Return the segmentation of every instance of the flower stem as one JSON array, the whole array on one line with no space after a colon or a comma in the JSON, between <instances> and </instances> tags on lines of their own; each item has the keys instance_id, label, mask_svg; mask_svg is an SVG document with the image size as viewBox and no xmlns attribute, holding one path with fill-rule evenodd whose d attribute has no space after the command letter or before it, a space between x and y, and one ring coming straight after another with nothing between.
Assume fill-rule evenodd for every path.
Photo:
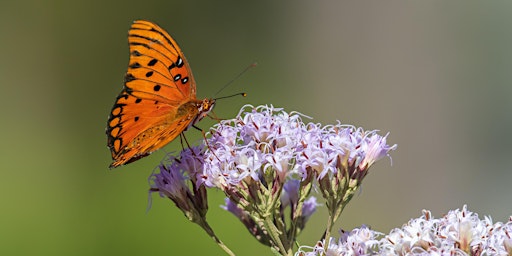
<instances>
[{"instance_id":1,"label":"flower stem","mask_svg":"<svg viewBox=\"0 0 512 256\"><path fill-rule=\"evenodd\" d=\"M327 227L326 231L323 237L324 238L326 239L326 246L328 246L328 239L333 228L334 224L340 216L346 206L350 201L353 195L355 190L353 189L349 189L345 190L345 188L342 194L343 196L343 200L339 201L333 200L330 205L334 205L336 206L332 208L328 218Z\"/></svg>"},{"instance_id":2,"label":"flower stem","mask_svg":"<svg viewBox=\"0 0 512 256\"><path fill-rule=\"evenodd\" d=\"M329 213L329 216L327 221L326 230L322 238L326 240L326 243L329 241L327 240L330 236L331 231L335 221L334 218L334 213L330 212L332 213Z\"/></svg>"},{"instance_id":3,"label":"flower stem","mask_svg":"<svg viewBox=\"0 0 512 256\"><path fill-rule=\"evenodd\" d=\"M273 245L276 246L278 250L281 255L293 255L291 249L291 248L286 249L281 239L281 234L280 236L279 232L275 226L271 217L271 215L267 215L263 220L264 223L263 223L273 242L277 244Z\"/></svg>"},{"instance_id":4,"label":"flower stem","mask_svg":"<svg viewBox=\"0 0 512 256\"><path fill-rule=\"evenodd\" d=\"M220 247L229 255L232 256L236 256L221 240L217 237L213 230L209 225L205 219L203 219L202 223L198 223L210 236L217 244Z\"/></svg>"}]
</instances>

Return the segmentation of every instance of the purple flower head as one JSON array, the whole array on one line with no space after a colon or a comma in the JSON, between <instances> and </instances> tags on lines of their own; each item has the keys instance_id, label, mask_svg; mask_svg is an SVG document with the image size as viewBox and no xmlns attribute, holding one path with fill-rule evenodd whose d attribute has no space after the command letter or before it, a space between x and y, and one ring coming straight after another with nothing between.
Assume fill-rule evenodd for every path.
<instances>
[{"instance_id":1,"label":"purple flower head","mask_svg":"<svg viewBox=\"0 0 512 256\"><path fill-rule=\"evenodd\" d=\"M159 173L153 173L150 177L150 193L158 192L161 197L166 197L172 200L180 210L182 210L189 220L196 222L200 222L204 218L207 211L207 203L205 187L201 185L196 186L198 174L202 174L203 168L202 151L204 147L202 145L196 147L184 149L181 153L179 157L169 156L168 161L161 163L158 167Z\"/></svg>"},{"instance_id":2,"label":"purple flower head","mask_svg":"<svg viewBox=\"0 0 512 256\"><path fill-rule=\"evenodd\" d=\"M281 201L281 205L283 208L288 206L297 204L299 197L300 182L299 180L289 179L284 185L282 194L280 199Z\"/></svg>"},{"instance_id":3,"label":"purple flower head","mask_svg":"<svg viewBox=\"0 0 512 256\"><path fill-rule=\"evenodd\" d=\"M245 107L236 119L222 121L211 129L208 144L212 150L207 150L203 178L205 185L209 187L218 187L222 189L240 185L241 182L245 182L248 178L258 183L268 170L276 171L276 178L280 183L284 183L287 176L295 170L294 161L298 142L301 137L302 127L301 115L296 113L290 114L271 106L259 106L244 113Z\"/></svg>"},{"instance_id":4,"label":"purple flower head","mask_svg":"<svg viewBox=\"0 0 512 256\"><path fill-rule=\"evenodd\" d=\"M221 206L221 208L225 210L230 212L238 218L240 219L241 218L245 215L244 211L234 203L228 198L225 198L225 205Z\"/></svg>"},{"instance_id":5,"label":"purple flower head","mask_svg":"<svg viewBox=\"0 0 512 256\"><path fill-rule=\"evenodd\" d=\"M275 171L282 184L290 175L297 174L305 181L309 169L320 179L329 174L334 174L340 171L340 159L346 159L355 169L363 174L357 176L362 176L373 163L385 156L392 150L396 150L396 145L390 146L386 144L386 138L379 135L374 131L365 131L361 128L340 124L323 127L319 124L303 124L302 119L303 115L296 112L288 113L280 109L269 106L261 106L257 107L245 106L235 119L222 121L211 129L208 144L210 150L206 150L205 170L203 180L207 186L223 188L238 185L248 176L257 182L269 170Z\"/></svg>"},{"instance_id":6,"label":"purple flower head","mask_svg":"<svg viewBox=\"0 0 512 256\"><path fill-rule=\"evenodd\" d=\"M159 173L156 173L151 176L151 192L158 192L161 197L167 197L173 200L178 204L186 204L181 201L186 200L187 194L189 191L188 185L186 183L187 179L180 170L175 168L175 165L167 166L161 165L157 167L159 168Z\"/></svg>"},{"instance_id":7,"label":"purple flower head","mask_svg":"<svg viewBox=\"0 0 512 256\"><path fill-rule=\"evenodd\" d=\"M361 128L357 128L353 126L339 124L323 127L321 136L318 140L310 142L307 146L311 148L309 152L317 152L306 154L301 159L306 165L314 159L324 168L319 174L317 178L321 179L328 174L334 174L340 171L349 171L341 175L348 174L355 177L363 177L370 166L375 162L388 154L392 150L396 150L396 145L390 146L386 144L386 136L383 137L377 134L377 131L365 131ZM339 166L344 162L354 168L349 170L343 170L344 166ZM315 169L314 165L310 166Z\"/></svg>"},{"instance_id":8,"label":"purple flower head","mask_svg":"<svg viewBox=\"0 0 512 256\"><path fill-rule=\"evenodd\" d=\"M161 196L172 197L176 197L177 200L184 195L187 191L190 191L187 182L191 177L195 177L197 173L202 173L203 169L203 166L201 158L196 156L201 154L202 147L198 146L191 149L187 148L180 152L180 157L175 157L169 154L167 160L159 165L158 168L160 172L154 173L150 176L151 184L151 189L154 191L158 191Z\"/></svg>"},{"instance_id":9,"label":"purple flower head","mask_svg":"<svg viewBox=\"0 0 512 256\"><path fill-rule=\"evenodd\" d=\"M305 220L306 221L309 219L316 210L316 209L319 205L317 202L317 201L316 197L309 197L304 203L302 211L302 216Z\"/></svg>"}]
</instances>

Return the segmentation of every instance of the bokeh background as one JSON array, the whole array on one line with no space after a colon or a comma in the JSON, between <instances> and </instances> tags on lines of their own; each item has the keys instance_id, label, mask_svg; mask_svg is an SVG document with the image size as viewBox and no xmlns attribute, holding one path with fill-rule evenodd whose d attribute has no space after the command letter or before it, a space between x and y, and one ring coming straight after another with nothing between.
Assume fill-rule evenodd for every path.
<instances>
[{"instance_id":1,"label":"bokeh background","mask_svg":"<svg viewBox=\"0 0 512 256\"><path fill-rule=\"evenodd\" d=\"M201 255L223 255L222 251L196 226L186 221L181 212L168 200L153 196L152 208L148 213L148 175L166 153L181 149L178 141L138 162L113 170L107 168L111 160L104 132L107 116L121 87L128 60L127 30L134 19L149 19L158 23L177 39L190 62L198 84L198 98L211 96L253 61L260 64L234 83L223 94L245 91L250 96L219 101L215 113L222 117L233 117L244 104L268 104L302 112L325 124L342 122L390 133L388 142L398 144L398 149L392 153L392 166L387 158L380 161L370 171L359 194L348 206L337 226L349 229L365 224L384 233L420 215L422 209L430 209L435 217L466 204L481 216L491 215L495 221L505 221L512 212L511 132L512 128L512 2L504 1L138 1L44 1L4 1L0 10L0 73L2 120L0 135L2 139L0 191L0 255ZM221 239L239 255L271 255L267 248L258 244L235 218L218 207L224 200L221 192L211 190L209 220ZM326 214L320 209L298 240L303 244L313 245L322 233ZM186 133L189 141L201 140L201 134L193 130ZM205 120L198 125L206 130L215 121Z\"/></svg>"}]
</instances>

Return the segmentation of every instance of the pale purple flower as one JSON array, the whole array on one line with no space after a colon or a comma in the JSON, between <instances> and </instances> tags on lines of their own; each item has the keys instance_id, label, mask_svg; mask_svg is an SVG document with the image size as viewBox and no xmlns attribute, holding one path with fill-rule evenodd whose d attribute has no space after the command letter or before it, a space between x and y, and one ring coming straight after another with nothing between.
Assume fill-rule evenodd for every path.
<instances>
[{"instance_id":1,"label":"pale purple flower","mask_svg":"<svg viewBox=\"0 0 512 256\"><path fill-rule=\"evenodd\" d=\"M186 194L190 192L187 182L191 177L195 178L196 175L203 172L203 166L202 159L198 157L201 153L202 146L198 146L190 149L188 148L180 152L180 156L176 157L169 155L169 159L158 166L159 171L158 173L154 173L150 176L151 184L150 184L152 191L158 192L163 197L173 198L177 200L186 200Z\"/></svg>"},{"instance_id":2,"label":"pale purple flower","mask_svg":"<svg viewBox=\"0 0 512 256\"><path fill-rule=\"evenodd\" d=\"M300 180L290 179L284 184L282 193L280 198L281 202L281 205L283 208L288 206L297 204L299 198Z\"/></svg>"},{"instance_id":3,"label":"pale purple flower","mask_svg":"<svg viewBox=\"0 0 512 256\"><path fill-rule=\"evenodd\" d=\"M487 217L482 220L478 218L477 214L468 211L465 205L461 211L459 209L451 211L442 218L438 219L432 219L429 211L425 211L422 217L410 221L400 229L395 229L384 239L381 245L385 251L403 253L420 251L442 255L454 254L459 255L480 255L484 252L488 255L507 255L505 247L506 229L512 227L512 223L510 222L504 225L500 223L493 224L491 219Z\"/></svg>"},{"instance_id":4,"label":"pale purple flower","mask_svg":"<svg viewBox=\"0 0 512 256\"><path fill-rule=\"evenodd\" d=\"M393 229L389 234L384 236L363 226L350 232L341 232L341 238L337 240L331 237L326 245L325 240L319 242L313 247L301 246L295 255L319 256L324 255L328 256L341 255L436 255L444 256L459 255L498 255L503 256L511 254L512 215L507 223L493 223L489 217L480 220L477 214L470 212L465 205L462 210L454 210L439 219L432 218L431 213L425 210L420 218L412 219L406 224L400 228Z\"/></svg>"},{"instance_id":5,"label":"pale purple flower","mask_svg":"<svg viewBox=\"0 0 512 256\"><path fill-rule=\"evenodd\" d=\"M389 146L386 142L386 138L390 133L386 134L384 137L376 136L372 131L367 140L364 140L361 144L360 150L365 153L365 154L359 166L361 169L372 165L376 161L384 157L385 156L389 156L388 152L395 149L397 145Z\"/></svg>"},{"instance_id":6,"label":"pale purple flower","mask_svg":"<svg viewBox=\"0 0 512 256\"><path fill-rule=\"evenodd\" d=\"M306 199L303 205L302 213L302 217L307 221L312 215L316 210L316 209L319 205L316 198L317 197L311 197L307 199Z\"/></svg>"},{"instance_id":7,"label":"pale purple flower","mask_svg":"<svg viewBox=\"0 0 512 256\"><path fill-rule=\"evenodd\" d=\"M205 187L197 183L196 177L203 172L203 165L202 152L203 146L192 147L182 150L179 157L169 156L169 160L161 163L158 167L159 172L153 173L150 177L150 193L157 193L162 197L166 197L172 200L179 209L182 210L186 217L190 220L197 223L204 219L208 208L207 203Z\"/></svg>"},{"instance_id":8,"label":"pale purple flower","mask_svg":"<svg viewBox=\"0 0 512 256\"><path fill-rule=\"evenodd\" d=\"M221 188L236 185L247 176L251 176L254 180L258 180L261 175L257 175L253 172L264 173L269 167L276 172L282 180L294 174L298 174L302 180L307 179L308 169L312 169L319 180L328 174L334 174L340 170L340 159L344 159L348 153L348 163L357 162L356 169L351 172L361 172L354 177L364 177L369 167L376 161L387 155L392 150L396 150L396 145L386 145L386 138L379 135L374 131L368 131L348 125L337 124L323 127L319 124L310 123L305 125L302 120L303 115L295 112L288 113L280 109L269 106L261 106L257 107L245 106L235 119L223 121L213 127L210 132L211 136L208 140L209 148L206 152L205 169L203 180L208 187L215 186Z\"/></svg>"},{"instance_id":9,"label":"pale purple flower","mask_svg":"<svg viewBox=\"0 0 512 256\"><path fill-rule=\"evenodd\" d=\"M301 255L308 256L337 256L352 255L356 256L369 255L374 255L378 250L379 240L377 238L383 234L374 231L365 226L358 228L356 228L349 232L340 231L341 237L337 239L330 237L328 244L324 241L318 242L316 246L309 252L304 251L311 248L306 246L301 246L295 255L297 256Z\"/></svg>"},{"instance_id":10,"label":"pale purple flower","mask_svg":"<svg viewBox=\"0 0 512 256\"><path fill-rule=\"evenodd\" d=\"M239 207L228 198L225 198L225 205L221 206L221 208L225 210L230 212L238 218L240 219L244 217L245 215L245 214L244 210Z\"/></svg>"},{"instance_id":11,"label":"pale purple flower","mask_svg":"<svg viewBox=\"0 0 512 256\"><path fill-rule=\"evenodd\" d=\"M303 129L302 116L296 113L288 114L280 109L266 106L253 108L247 113L244 108L236 119L222 121L211 129L208 143L212 151L206 150L205 170L203 180L207 186L223 188L235 186L248 176L257 182L268 167L276 171L282 183L291 172L297 172L294 164L297 152L297 147L302 136ZM224 136L231 136L229 139Z\"/></svg>"},{"instance_id":12,"label":"pale purple flower","mask_svg":"<svg viewBox=\"0 0 512 256\"><path fill-rule=\"evenodd\" d=\"M174 168L176 166L172 166L170 169L168 166L161 165L157 167L159 168L159 173L153 175L152 177L151 192L158 192L161 197L167 197L171 199L178 205L188 205L184 201L188 200L187 195L189 192L189 188L186 182L187 178L183 175L182 171Z\"/></svg>"}]
</instances>

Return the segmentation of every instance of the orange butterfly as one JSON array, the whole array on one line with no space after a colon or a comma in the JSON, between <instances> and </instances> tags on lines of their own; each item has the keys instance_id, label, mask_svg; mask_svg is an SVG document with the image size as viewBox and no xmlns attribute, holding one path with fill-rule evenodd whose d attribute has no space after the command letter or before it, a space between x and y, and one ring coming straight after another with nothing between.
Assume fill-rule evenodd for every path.
<instances>
[{"instance_id":1,"label":"orange butterfly","mask_svg":"<svg viewBox=\"0 0 512 256\"><path fill-rule=\"evenodd\" d=\"M134 22L130 29L128 38L130 51L130 58L123 89L118 96L109 116L106 132L108 139L108 146L111 150L113 161L110 168L130 163L144 157L166 145L183 132L206 116L213 108L215 104L215 99L196 100L196 85L189 65L178 45L169 34L157 25L149 21L139 20Z\"/></svg>"}]
</instances>

